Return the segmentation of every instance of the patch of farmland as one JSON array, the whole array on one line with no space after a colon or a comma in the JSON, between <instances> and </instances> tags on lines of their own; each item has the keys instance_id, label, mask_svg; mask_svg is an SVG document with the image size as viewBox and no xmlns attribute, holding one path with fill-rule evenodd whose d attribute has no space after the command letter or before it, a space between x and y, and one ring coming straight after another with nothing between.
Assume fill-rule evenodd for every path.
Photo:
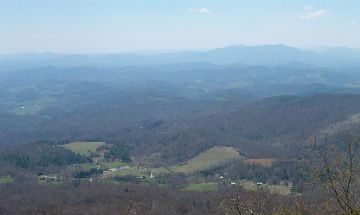
<instances>
[{"instance_id":1,"label":"patch of farmland","mask_svg":"<svg viewBox=\"0 0 360 215\"><path fill-rule=\"evenodd\" d=\"M106 143L104 142L75 142L64 145L63 146L63 147L74 152L74 153L78 153L82 155L90 157L92 153L96 153L97 148L98 148Z\"/></svg>"},{"instance_id":2,"label":"patch of farmland","mask_svg":"<svg viewBox=\"0 0 360 215\"><path fill-rule=\"evenodd\" d=\"M245 180L241 180L239 184L245 189L250 190L258 190L260 189L265 190L271 193L283 195L290 195L292 192L292 185L290 184L286 185L286 184L273 185L265 184L260 184L260 185L252 181Z\"/></svg>"},{"instance_id":3,"label":"patch of farmland","mask_svg":"<svg viewBox=\"0 0 360 215\"><path fill-rule=\"evenodd\" d=\"M13 182L15 180L9 175L5 175L7 176L0 176L0 184L9 184Z\"/></svg>"},{"instance_id":4,"label":"patch of farmland","mask_svg":"<svg viewBox=\"0 0 360 215\"><path fill-rule=\"evenodd\" d=\"M104 170L115 168L127 166L130 164L120 161L115 161L113 162L100 162L100 168Z\"/></svg>"},{"instance_id":5,"label":"patch of farmland","mask_svg":"<svg viewBox=\"0 0 360 215\"><path fill-rule=\"evenodd\" d=\"M171 172L180 173L190 173L198 171L210 169L220 165L222 165L235 159L240 159L241 157L238 151L237 151L232 147L213 147L203 152L191 159L185 164L181 165L176 165L168 168Z\"/></svg>"},{"instance_id":6,"label":"patch of farmland","mask_svg":"<svg viewBox=\"0 0 360 215\"><path fill-rule=\"evenodd\" d=\"M140 177L145 176L149 176L148 172L146 170L142 169L138 169L131 167L124 167L119 170L117 170L106 175L107 176L111 177L118 176L135 176Z\"/></svg>"},{"instance_id":7,"label":"patch of farmland","mask_svg":"<svg viewBox=\"0 0 360 215\"><path fill-rule=\"evenodd\" d=\"M144 175L148 175L151 173L155 175L167 174L176 173L182 173L189 174L198 171L210 169L224 164L232 161L236 159L240 159L243 157L240 156L238 151L231 147L214 147L199 154L193 158L189 160L184 164L180 164L168 167L164 167L141 170L133 168L126 170L117 171L110 175L120 175L122 176L127 175L142 176L146 172L148 173Z\"/></svg>"}]
</instances>

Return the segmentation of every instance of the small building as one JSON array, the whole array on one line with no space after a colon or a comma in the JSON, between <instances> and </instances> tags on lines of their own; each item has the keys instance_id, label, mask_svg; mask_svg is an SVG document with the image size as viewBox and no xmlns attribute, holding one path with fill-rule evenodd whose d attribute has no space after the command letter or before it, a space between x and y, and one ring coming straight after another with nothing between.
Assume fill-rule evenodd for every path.
<instances>
[{"instance_id":1,"label":"small building","mask_svg":"<svg viewBox=\"0 0 360 215\"><path fill-rule=\"evenodd\" d=\"M58 179L57 178L56 176L42 175L40 176L40 180L50 181L54 181Z\"/></svg>"},{"instance_id":2,"label":"small building","mask_svg":"<svg viewBox=\"0 0 360 215\"><path fill-rule=\"evenodd\" d=\"M147 177L143 176L138 176L137 179L145 179Z\"/></svg>"}]
</instances>

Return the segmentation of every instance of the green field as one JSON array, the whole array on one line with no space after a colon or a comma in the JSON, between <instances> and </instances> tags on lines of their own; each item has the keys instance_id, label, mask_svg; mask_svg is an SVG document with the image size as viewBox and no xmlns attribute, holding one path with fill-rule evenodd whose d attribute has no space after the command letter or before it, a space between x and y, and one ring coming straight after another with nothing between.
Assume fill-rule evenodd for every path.
<instances>
[{"instance_id":1,"label":"green field","mask_svg":"<svg viewBox=\"0 0 360 215\"><path fill-rule=\"evenodd\" d=\"M110 173L109 175L110 177L119 176L148 176L147 172L144 170L138 170L134 168L129 167L129 168L124 169Z\"/></svg>"},{"instance_id":2,"label":"green field","mask_svg":"<svg viewBox=\"0 0 360 215\"><path fill-rule=\"evenodd\" d=\"M77 153L90 157L91 155L91 154L96 152L96 149L105 144L105 142L73 142L62 146L69 150L74 151L72 152Z\"/></svg>"},{"instance_id":3,"label":"green field","mask_svg":"<svg viewBox=\"0 0 360 215\"><path fill-rule=\"evenodd\" d=\"M191 173L202 170L206 170L225 163L232 160L242 158L239 154L234 148L230 147L214 147L212 148L207 150L201 153L188 161L186 164L182 165L177 165L170 167L169 168L170 172L181 173Z\"/></svg>"},{"instance_id":4,"label":"green field","mask_svg":"<svg viewBox=\"0 0 360 215\"><path fill-rule=\"evenodd\" d=\"M101 162L99 163L101 171L102 170L107 170L109 169L121 167L127 166L130 164L123 162L119 161L116 161L112 162ZM97 165L93 163L82 163L84 164L79 164L73 165L74 167L79 166L82 170L86 171L90 171L92 169L96 169L97 167Z\"/></svg>"},{"instance_id":5,"label":"green field","mask_svg":"<svg viewBox=\"0 0 360 215\"><path fill-rule=\"evenodd\" d=\"M202 183L200 184L190 184L184 188L185 191L200 192L213 192L218 190L218 185L215 183Z\"/></svg>"},{"instance_id":6,"label":"green field","mask_svg":"<svg viewBox=\"0 0 360 215\"><path fill-rule=\"evenodd\" d=\"M12 177L8 175L6 176L0 176L0 184L8 184L13 182L14 181Z\"/></svg>"},{"instance_id":7,"label":"green field","mask_svg":"<svg viewBox=\"0 0 360 215\"><path fill-rule=\"evenodd\" d=\"M240 186L241 186L245 189L250 190L254 190L263 189L269 191L270 193L274 193L282 195L290 195L292 192L292 186L288 185L270 185L266 184L258 185L254 182L245 180L241 180L243 181L240 181Z\"/></svg>"},{"instance_id":8,"label":"green field","mask_svg":"<svg viewBox=\"0 0 360 215\"><path fill-rule=\"evenodd\" d=\"M124 162L119 161L115 161L113 162L100 162L100 168L104 170L109 169L121 167L126 166L130 165L129 164Z\"/></svg>"}]
</instances>

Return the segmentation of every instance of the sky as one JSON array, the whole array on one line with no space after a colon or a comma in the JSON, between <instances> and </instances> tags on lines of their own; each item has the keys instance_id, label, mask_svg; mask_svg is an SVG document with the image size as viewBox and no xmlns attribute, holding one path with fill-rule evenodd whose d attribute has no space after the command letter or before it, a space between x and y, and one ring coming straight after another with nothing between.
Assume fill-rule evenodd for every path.
<instances>
[{"instance_id":1,"label":"sky","mask_svg":"<svg viewBox=\"0 0 360 215\"><path fill-rule=\"evenodd\" d=\"M340 47L360 48L360 0L354 0L220 0L0 0L0 54L32 52L81 53L112 53L148 50L201 50L240 44L247 45L282 44L302 48L333 47Z\"/></svg>"}]
</instances>

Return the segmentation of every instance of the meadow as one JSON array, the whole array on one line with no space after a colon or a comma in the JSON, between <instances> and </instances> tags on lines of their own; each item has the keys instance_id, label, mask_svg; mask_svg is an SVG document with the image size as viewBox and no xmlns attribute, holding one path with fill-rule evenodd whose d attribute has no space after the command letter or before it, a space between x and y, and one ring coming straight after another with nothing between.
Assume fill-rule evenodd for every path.
<instances>
[{"instance_id":1,"label":"meadow","mask_svg":"<svg viewBox=\"0 0 360 215\"><path fill-rule=\"evenodd\" d=\"M234 160L235 159L240 159L242 158L236 150L232 147L213 147L201 153L189 160L184 164L180 164L164 168L158 168L150 170L156 174L169 173L177 173L190 174L196 172L210 169Z\"/></svg>"},{"instance_id":2,"label":"meadow","mask_svg":"<svg viewBox=\"0 0 360 215\"><path fill-rule=\"evenodd\" d=\"M72 143L71 143L63 145L66 149L73 151L74 153L78 153L85 156L91 157L92 153L96 153L96 151L100 146L105 145L105 142L74 142Z\"/></svg>"}]
</instances>

